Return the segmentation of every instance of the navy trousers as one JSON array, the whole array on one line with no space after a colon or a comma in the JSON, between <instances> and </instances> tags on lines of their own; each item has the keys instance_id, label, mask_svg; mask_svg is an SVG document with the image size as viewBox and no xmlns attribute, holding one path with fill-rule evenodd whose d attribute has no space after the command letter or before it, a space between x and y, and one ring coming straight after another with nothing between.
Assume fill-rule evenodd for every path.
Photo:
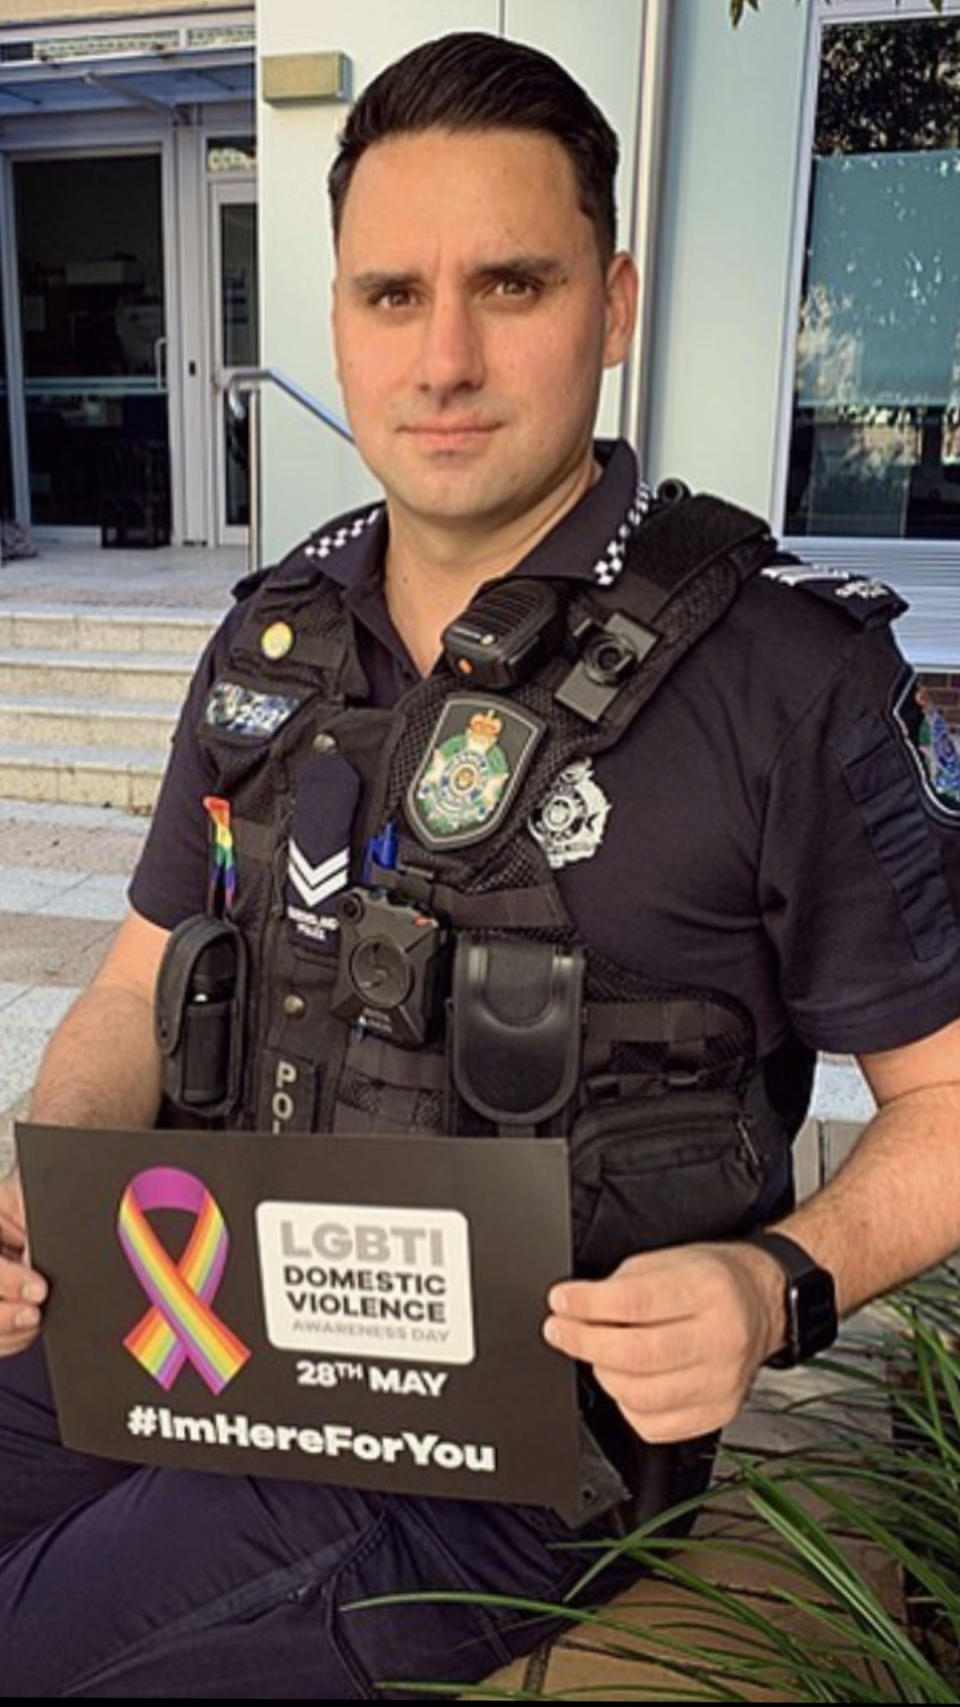
<instances>
[{"instance_id":1,"label":"navy trousers","mask_svg":"<svg viewBox=\"0 0 960 1707\"><path fill-rule=\"evenodd\" d=\"M70 1452L60 1444L41 1350L0 1361L0 1697L415 1699L417 1682L474 1682L544 1639L554 1626L510 1609L432 1602L363 1608L353 1603L397 1592L481 1591L555 1601L563 1598L596 1556L575 1543L614 1531L612 1518L574 1534L553 1514L538 1508L377 1495L323 1485L139 1468ZM590 1592L593 1600L612 1594L636 1577L638 1568L621 1559Z\"/></svg>"}]
</instances>

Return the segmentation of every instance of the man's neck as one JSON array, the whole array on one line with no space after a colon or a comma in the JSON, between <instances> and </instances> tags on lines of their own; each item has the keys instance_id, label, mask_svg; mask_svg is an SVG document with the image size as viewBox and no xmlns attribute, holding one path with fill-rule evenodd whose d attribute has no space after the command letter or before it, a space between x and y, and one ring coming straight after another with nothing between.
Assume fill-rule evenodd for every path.
<instances>
[{"instance_id":1,"label":"man's neck","mask_svg":"<svg viewBox=\"0 0 960 1707\"><path fill-rule=\"evenodd\" d=\"M526 557L600 478L602 471L592 456L570 478L533 509L503 525L473 530L429 522L388 499L390 529L385 568L385 595L392 622L421 674L429 674L440 652L442 631L469 603L481 585L508 572Z\"/></svg>"}]
</instances>

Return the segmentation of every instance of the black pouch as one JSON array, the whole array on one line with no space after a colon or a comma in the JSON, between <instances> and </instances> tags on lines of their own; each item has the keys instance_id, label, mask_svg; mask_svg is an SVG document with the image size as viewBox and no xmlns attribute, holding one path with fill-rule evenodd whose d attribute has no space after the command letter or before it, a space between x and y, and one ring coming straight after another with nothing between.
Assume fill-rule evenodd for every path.
<instances>
[{"instance_id":1,"label":"black pouch","mask_svg":"<svg viewBox=\"0 0 960 1707\"><path fill-rule=\"evenodd\" d=\"M630 1254L694 1241L729 1237L753 1224L764 1185L763 1159L752 1122L734 1091L675 1091L643 1098L621 1099L592 1107L577 1118L570 1136L575 1273L586 1278L603 1278Z\"/></svg>"},{"instance_id":2,"label":"black pouch","mask_svg":"<svg viewBox=\"0 0 960 1707\"><path fill-rule=\"evenodd\" d=\"M450 1054L453 1081L470 1108L504 1128L533 1127L559 1114L570 1103L579 1081L583 1028L584 954L578 947L568 952L537 941L483 940L461 932L456 945L452 985Z\"/></svg>"},{"instance_id":3,"label":"black pouch","mask_svg":"<svg viewBox=\"0 0 960 1707\"><path fill-rule=\"evenodd\" d=\"M172 932L159 970L155 1002L155 1037L162 1056L162 1081L164 1094L176 1107L211 1118L227 1114L239 1105L243 1046L242 1028L248 959L244 940L234 923L200 914L184 921Z\"/></svg>"}]
</instances>

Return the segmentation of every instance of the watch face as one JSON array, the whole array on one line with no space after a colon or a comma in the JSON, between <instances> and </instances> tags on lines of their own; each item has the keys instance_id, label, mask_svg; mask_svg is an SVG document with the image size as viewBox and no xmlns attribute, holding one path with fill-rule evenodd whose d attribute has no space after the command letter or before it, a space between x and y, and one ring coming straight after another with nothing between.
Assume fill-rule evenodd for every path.
<instances>
[{"instance_id":1,"label":"watch face","mask_svg":"<svg viewBox=\"0 0 960 1707\"><path fill-rule=\"evenodd\" d=\"M812 1267L809 1271L788 1283L788 1311L790 1319L789 1349L795 1361L808 1359L834 1342L838 1327L833 1277L824 1269Z\"/></svg>"}]
</instances>

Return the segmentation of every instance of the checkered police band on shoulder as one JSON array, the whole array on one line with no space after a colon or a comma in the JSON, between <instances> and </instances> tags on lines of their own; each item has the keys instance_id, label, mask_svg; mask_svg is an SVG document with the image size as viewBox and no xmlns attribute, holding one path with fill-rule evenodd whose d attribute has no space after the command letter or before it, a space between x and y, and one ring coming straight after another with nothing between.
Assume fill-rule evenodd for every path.
<instances>
[{"instance_id":1,"label":"checkered police band on shoulder","mask_svg":"<svg viewBox=\"0 0 960 1707\"><path fill-rule=\"evenodd\" d=\"M787 588L810 594L845 611L847 615L865 626L893 620L907 609L906 605L894 589L873 577L833 568L806 560L774 564L761 570L762 578Z\"/></svg>"},{"instance_id":2,"label":"checkered police band on shoulder","mask_svg":"<svg viewBox=\"0 0 960 1707\"><path fill-rule=\"evenodd\" d=\"M331 530L321 530L314 534L304 548L304 555L309 558L325 560L363 536L365 532L379 521L384 512L384 504L378 503L344 518L340 524Z\"/></svg>"}]
</instances>

